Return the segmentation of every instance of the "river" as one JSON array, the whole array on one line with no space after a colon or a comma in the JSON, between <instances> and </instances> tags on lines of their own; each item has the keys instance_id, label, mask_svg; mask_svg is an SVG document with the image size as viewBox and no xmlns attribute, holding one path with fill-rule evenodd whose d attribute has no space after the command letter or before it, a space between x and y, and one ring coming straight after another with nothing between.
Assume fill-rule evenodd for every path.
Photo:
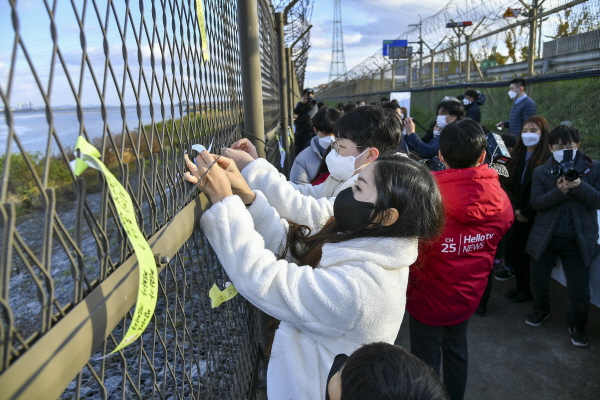
<instances>
[{"instance_id":1,"label":"river","mask_svg":"<svg viewBox=\"0 0 600 400\"><path fill-rule=\"evenodd\" d=\"M40 152L45 154L49 135L49 124L46 119L45 111L31 111L29 112L13 112L15 134L19 138L26 152ZM75 109L58 109L53 111L54 127L63 147L73 147L79 134L80 125L77 118L77 113ZM99 109L84 109L83 124L90 138L99 137L103 134L104 121ZM109 132L114 135L123 132L123 120L119 107L107 108L107 120ZM140 126L140 120L137 115L136 106L125 107L125 122L129 130L138 130ZM8 144L8 127L4 111L0 115L0 155L5 154ZM151 124L150 105L142 106L141 125ZM162 121L159 105L154 105L155 122ZM53 155L58 152L57 142L53 138L50 151ZM14 141L11 145L11 152L21 152ZM165 119L171 118L170 109L165 114Z\"/></svg>"}]
</instances>

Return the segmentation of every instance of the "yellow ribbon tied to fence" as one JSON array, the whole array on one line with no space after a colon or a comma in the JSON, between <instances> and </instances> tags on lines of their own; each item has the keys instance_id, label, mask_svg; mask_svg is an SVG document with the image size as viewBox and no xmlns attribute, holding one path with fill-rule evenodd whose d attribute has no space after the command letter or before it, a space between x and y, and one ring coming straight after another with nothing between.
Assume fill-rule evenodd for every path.
<instances>
[{"instance_id":1,"label":"yellow ribbon tied to fence","mask_svg":"<svg viewBox=\"0 0 600 400\"><path fill-rule=\"evenodd\" d=\"M206 31L205 16L203 9L203 5L202 0L196 0L196 7L199 29L200 29L201 45L201 49L203 58L202 62L203 64L207 61L209 61L209 53L207 37Z\"/></svg>"},{"instance_id":2,"label":"yellow ribbon tied to fence","mask_svg":"<svg viewBox=\"0 0 600 400\"><path fill-rule=\"evenodd\" d=\"M214 308L231 299L237 295L238 293L237 289L235 288L233 284L229 284L222 292L215 283L211 288L209 292L209 297L211 300L211 307Z\"/></svg>"},{"instance_id":3,"label":"yellow ribbon tied to fence","mask_svg":"<svg viewBox=\"0 0 600 400\"><path fill-rule=\"evenodd\" d=\"M89 166L101 172L106 180L118 214L119 219L136 254L139 268L139 284L136 308L129 328L123 340L110 354L117 352L135 341L143 332L149 323L155 310L158 292L158 277L153 253L138 226L132 201L127 191L105 165L99 160L100 154L96 148L86 141L83 136L79 136L75 146L75 151L78 156L74 161L74 172L78 176Z\"/></svg>"}]
</instances>

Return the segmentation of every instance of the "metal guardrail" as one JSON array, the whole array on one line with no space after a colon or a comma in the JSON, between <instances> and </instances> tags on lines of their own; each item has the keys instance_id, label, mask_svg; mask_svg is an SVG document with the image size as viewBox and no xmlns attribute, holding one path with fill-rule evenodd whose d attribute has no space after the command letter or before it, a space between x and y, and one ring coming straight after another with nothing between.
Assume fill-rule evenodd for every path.
<instances>
[{"instance_id":1,"label":"metal guardrail","mask_svg":"<svg viewBox=\"0 0 600 400\"><path fill-rule=\"evenodd\" d=\"M197 142L216 150L246 136L253 140L263 137L269 149L265 157L280 166L279 138L282 131L279 97L299 97L298 87L281 86L273 5L267 0L257 0L253 8L259 15L252 59L258 63L259 77L252 85L265 112L250 127L246 102L239 37L246 34L249 24L234 1L202 0L210 59L203 59L196 3L187 1L123 3L91 0L82 4L44 1L36 8L26 10L10 1L11 18L0 53L0 62L7 67L0 70L0 159L0 399L147 399L252 398L255 394L260 356L256 311L241 295L212 310L207 293L213 284L223 285L228 279L197 223L207 203L202 195L187 203L186 195L192 187L181 178L184 170L183 153ZM131 321L137 290L137 263L102 175L90 169L79 179L68 166L74 155L71 147L81 134L101 152L103 162L111 169L132 197L138 224L156 256L159 279L159 297L153 318L141 338L120 352L107 356L119 343ZM291 75L291 58L282 64ZM48 25L51 35L38 28Z\"/></svg>"}]
</instances>

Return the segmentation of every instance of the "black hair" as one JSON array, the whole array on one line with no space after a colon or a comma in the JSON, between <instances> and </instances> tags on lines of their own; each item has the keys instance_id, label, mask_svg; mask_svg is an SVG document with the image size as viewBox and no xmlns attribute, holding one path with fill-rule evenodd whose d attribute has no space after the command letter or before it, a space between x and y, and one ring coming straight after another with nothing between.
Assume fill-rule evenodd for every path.
<instances>
[{"instance_id":1,"label":"black hair","mask_svg":"<svg viewBox=\"0 0 600 400\"><path fill-rule=\"evenodd\" d=\"M347 103L349 104L344 105L343 110L345 114L356 108L357 108L356 104L352 103Z\"/></svg>"},{"instance_id":2,"label":"black hair","mask_svg":"<svg viewBox=\"0 0 600 400\"><path fill-rule=\"evenodd\" d=\"M318 102L317 105L318 109L320 109L325 106L325 103L323 102Z\"/></svg>"},{"instance_id":3,"label":"black hair","mask_svg":"<svg viewBox=\"0 0 600 400\"><path fill-rule=\"evenodd\" d=\"M303 91L303 95L310 94L308 93L313 94L314 94L314 90L310 88L305 88Z\"/></svg>"},{"instance_id":4,"label":"black hair","mask_svg":"<svg viewBox=\"0 0 600 400\"><path fill-rule=\"evenodd\" d=\"M463 104L457 100L453 99L448 99L440 102L437 108L439 114L440 109L444 109L449 115L456 116L458 121L465 117L465 109Z\"/></svg>"},{"instance_id":5,"label":"black hair","mask_svg":"<svg viewBox=\"0 0 600 400\"><path fill-rule=\"evenodd\" d=\"M386 102L391 100L387 97L381 97L380 102Z\"/></svg>"},{"instance_id":6,"label":"black hair","mask_svg":"<svg viewBox=\"0 0 600 400\"><path fill-rule=\"evenodd\" d=\"M522 88L526 89L526 82L524 79L520 78L517 78L510 81L510 84L515 84L519 87L524 87Z\"/></svg>"},{"instance_id":7,"label":"black hair","mask_svg":"<svg viewBox=\"0 0 600 400\"><path fill-rule=\"evenodd\" d=\"M377 106L365 105L344 113L334 126L334 133L336 138L344 138L353 141L361 152L367 147L374 147L378 149L381 155L394 154L400 144L402 127L402 123L398 115L395 111Z\"/></svg>"},{"instance_id":8,"label":"black hair","mask_svg":"<svg viewBox=\"0 0 600 400\"><path fill-rule=\"evenodd\" d=\"M580 133L575 127L563 125L559 125L559 126L552 130L548 137L548 141L549 145L561 144L567 144L571 142L580 143Z\"/></svg>"},{"instance_id":9,"label":"black hair","mask_svg":"<svg viewBox=\"0 0 600 400\"><path fill-rule=\"evenodd\" d=\"M535 124L540 130L541 135L537 146L528 161L529 167L532 171L537 167L545 163L550 156L551 153L548 147L549 133L549 127L545 118L540 116L532 116L525 120L521 128L521 132L526 124ZM527 149L522 140L517 140L515 135L515 144L509 160L506 164L506 167L509 174L508 180L514 184L517 179L521 179L522 177L517 177L516 173L520 163L525 157ZM510 147L507 142L505 140L505 146ZM502 135L503 139L504 141L504 135Z\"/></svg>"},{"instance_id":10,"label":"black hair","mask_svg":"<svg viewBox=\"0 0 600 400\"><path fill-rule=\"evenodd\" d=\"M505 133L501 135L502 139L505 144L507 148L514 148L517 144L518 138L514 135L509 133Z\"/></svg>"},{"instance_id":11,"label":"black hair","mask_svg":"<svg viewBox=\"0 0 600 400\"><path fill-rule=\"evenodd\" d=\"M452 169L470 168L476 166L479 159L487 144L486 137L479 123L470 119L465 119L460 121L448 124L440 133L440 151L445 163Z\"/></svg>"},{"instance_id":12,"label":"black hair","mask_svg":"<svg viewBox=\"0 0 600 400\"><path fill-rule=\"evenodd\" d=\"M385 102L381 103L381 107L384 108L388 108L394 110L400 109L401 108L398 103L397 103L390 101L389 102Z\"/></svg>"},{"instance_id":13,"label":"black hair","mask_svg":"<svg viewBox=\"0 0 600 400\"><path fill-rule=\"evenodd\" d=\"M448 400L449 396L444 386L436 372L422 361L409 353L401 347L386 343L380 342L362 346L348 357L341 370L341 400L362 400L366 399L389 400Z\"/></svg>"},{"instance_id":14,"label":"black hair","mask_svg":"<svg viewBox=\"0 0 600 400\"><path fill-rule=\"evenodd\" d=\"M337 108L340 112L344 110L343 109L345 105L344 103L340 102L339 104L338 102Z\"/></svg>"},{"instance_id":15,"label":"black hair","mask_svg":"<svg viewBox=\"0 0 600 400\"><path fill-rule=\"evenodd\" d=\"M323 107L313 116L312 121L313 126L320 132L327 133L333 133L333 127L336 122L340 119L341 115L340 111L334 108L328 107Z\"/></svg>"},{"instance_id":16,"label":"black hair","mask_svg":"<svg viewBox=\"0 0 600 400\"><path fill-rule=\"evenodd\" d=\"M396 99L391 99L393 100L389 100L394 103L399 104L398 100Z\"/></svg>"},{"instance_id":17,"label":"black hair","mask_svg":"<svg viewBox=\"0 0 600 400\"><path fill-rule=\"evenodd\" d=\"M471 89L467 90L464 93L465 96L470 96L468 97L474 98L475 101L477 101L479 97L479 93L475 90Z\"/></svg>"},{"instance_id":18,"label":"black hair","mask_svg":"<svg viewBox=\"0 0 600 400\"><path fill-rule=\"evenodd\" d=\"M396 237L401 238L418 238L422 240L429 240L438 236L444 226L444 214L441 195L434 179L428 168L407 157L399 155L380 156L373 164L374 183L377 193L374 210L368 221L351 231L342 232L335 218L331 218L320 231L313 235L308 227L290 222L286 249L282 257L289 251L299 261L299 265L309 265L317 268L322 255L322 246L326 243L337 243L360 238ZM374 226L374 222L383 218L390 208L398 210L400 216L393 224L379 228ZM400 120L394 116L395 121Z\"/></svg>"}]
</instances>

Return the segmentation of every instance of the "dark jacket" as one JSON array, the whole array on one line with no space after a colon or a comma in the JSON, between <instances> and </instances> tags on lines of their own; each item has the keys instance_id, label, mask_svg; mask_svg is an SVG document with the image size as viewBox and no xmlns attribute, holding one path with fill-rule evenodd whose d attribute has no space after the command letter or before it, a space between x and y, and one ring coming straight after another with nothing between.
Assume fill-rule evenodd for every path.
<instances>
[{"instance_id":1,"label":"dark jacket","mask_svg":"<svg viewBox=\"0 0 600 400\"><path fill-rule=\"evenodd\" d=\"M481 111L479 105L474 102L464 107L465 108L466 114L464 115L468 118L470 118L474 120L479 123L481 122Z\"/></svg>"},{"instance_id":2,"label":"dark jacket","mask_svg":"<svg viewBox=\"0 0 600 400\"><path fill-rule=\"evenodd\" d=\"M295 122L296 126L296 132L303 134L312 134L313 132L312 117L317 113L318 109L317 105L315 100L309 100L306 104L299 102L297 103L295 109L294 107L293 113L297 115Z\"/></svg>"},{"instance_id":3,"label":"dark jacket","mask_svg":"<svg viewBox=\"0 0 600 400\"><path fill-rule=\"evenodd\" d=\"M436 136L428 143L423 142L416 133L412 133L414 134L406 135L404 138L409 149L418 153L422 158L426 159L430 159L437 156L440 147L439 142L439 136Z\"/></svg>"},{"instance_id":4,"label":"dark jacket","mask_svg":"<svg viewBox=\"0 0 600 400\"><path fill-rule=\"evenodd\" d=\"M534 209L538 211L525 249L534 259L538 260L546 249L553 235L556 224L559 218L562 203L566 203L572 215L576 233L577 244L585 265L589 266L591 262L598 253L598 216L597 211L600 207L600 163L592 160L578 152L574 167L580 172L581 186L564 194L557 187L558 176L550 173L551 168L557 164L552 156L545 164L535 169L533 175L530 203Z\"/></svg>"},{"instance_id":5,"label":"dark jacket","mask_svg":"<svg viewBox=\"0 0 600 400\"><path fill-rule=\"evenodd\" d=\"M531 206L530 201L531 189L533 173L529 163L525 162L525 153L519 160L515 160L517 163L516 169L511 176L507 178L501 177L500 179L504 189L505 189L513 206L514 210L519 210L523 216L529 220L533 220L536 214L535 209Z\"/></svg>"},{"instance_id":6,"label":"dark jacket","mask_svg":"<svg viewBox=\"0 0 600 400\"><path fill-rule=\"evenodd\" d=\"M516 100L512 107L510 112L509 121L504 121L504 126L509 129L509 133L513 134L518 137L522 136L521 135L521 130L525 120L528 118L536 115L537 105L530 97L526 97L517 103Z\"/></svg>"},{"instance_id":7,"label":"dark jacket","mask_svg":"<svg viewBox=\"0 0 600 400\"><path fill-rule=\"evenodd\" d=\"M443 234L432 243L421 246L418 260L411 268L407 296L406 308L412 317L425 324L432 326L449 326L458 324L468 319L475 311L479 304L487 283L498 244L513 222L514 214L509 199L499 183L497 172L485 163L477 167L462 169L449 169L433 173L438 184L444 203L446 222Z\"/></svg>"}]
</instances>

